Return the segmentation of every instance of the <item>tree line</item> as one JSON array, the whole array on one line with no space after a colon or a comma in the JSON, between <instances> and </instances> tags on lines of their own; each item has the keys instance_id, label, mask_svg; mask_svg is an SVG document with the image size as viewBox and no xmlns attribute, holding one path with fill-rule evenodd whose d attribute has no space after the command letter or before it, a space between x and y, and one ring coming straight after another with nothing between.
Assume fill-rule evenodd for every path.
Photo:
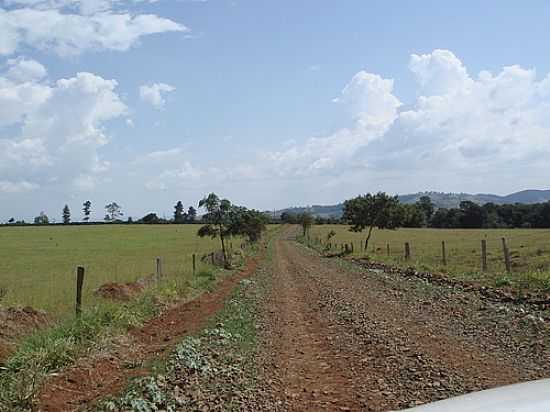
<instances>
[{"instance_id":1,"label":"tree line","mask_svg":"<svg viewBox=\"0 0 550 412\"><path fill-rule=\"evenodd\" d=\"M437 208L429 196L423 196L415 204L402 204L396 196L391 196L383 192L374 194L369 193L344 201L343 217L311 217L316 224L348 224L352 225L353 230L360 231L367 229L371 231L373 227L395 229L400 227L415 228L427 227L438 228L550 228L550 202L531 204L505 204L501 205L490 203L479 205L471 201L462 201L458 208ZM284 211L281 215L282 223L300 224L308 213L302 214L292 214Z\"/></svg>"}]
</instances>

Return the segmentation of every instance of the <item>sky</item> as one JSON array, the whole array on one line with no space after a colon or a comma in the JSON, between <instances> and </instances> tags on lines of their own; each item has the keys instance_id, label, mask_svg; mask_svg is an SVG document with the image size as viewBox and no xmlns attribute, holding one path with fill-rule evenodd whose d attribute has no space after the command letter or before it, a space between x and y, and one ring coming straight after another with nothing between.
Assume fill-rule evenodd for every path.
<instances>
[{"instance_id":1,"label":"sky","mask_svg":"<svg viewBox=\"0 0 550 412\"><path fill-rule=\"evenodd\" d=\"M546 1L387 1L239 0L0 0L0 222L13 218L30 220L42 211L59 222L63 205L68 204L76 221L81 219L82 202L91 200L94 220L104 217L104 205L116 200L127 216L140 217L151 211L170 218L177 200L194 207L203 196L213 191L235 203L267 211L295 205L334 204L356 195L380 190L397 194L431 191L507 194L522 189L550 189L548 161L550 157L550 4Z\"/></svg>"}]
</instances>

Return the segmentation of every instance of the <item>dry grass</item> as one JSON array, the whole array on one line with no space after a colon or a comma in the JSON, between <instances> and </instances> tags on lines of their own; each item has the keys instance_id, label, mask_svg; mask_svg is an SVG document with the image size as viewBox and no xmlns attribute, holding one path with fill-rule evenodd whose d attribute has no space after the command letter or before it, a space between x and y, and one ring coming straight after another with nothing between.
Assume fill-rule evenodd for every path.
<instances>
[{"instance_id":1,"label":"dry grass","mask_svg":"<svg viewBox=\"0 0 550 412\"><path fill-rule=\"evenodd\" d=\"M325 244L327 234L333 230L336 234L331 241L338 249L342 243L354 243L354 255L369 255L375 260L403 266L414 266L420 269L446 272L457 278L483 280L493 283L524 283L520 286L542 289L550 289L550 230L534 229L473 229L469 230L449 229L418 229L374 230L367 253L361 246L367 234L350 232L348 226L338 225L318 225L311 229L311 240L321 238ZM511 255L513 274L510 276L505 274L501 238L506 238ZM481 273L481 239L487 240L488 262L488 273ZM404 242L409 242L411 249L411 261L404 261ZM441 241L446 242L447 266L442 265ZM387 244L390 244L390 255L387 254Z\"/></svg>"}]
</instances>

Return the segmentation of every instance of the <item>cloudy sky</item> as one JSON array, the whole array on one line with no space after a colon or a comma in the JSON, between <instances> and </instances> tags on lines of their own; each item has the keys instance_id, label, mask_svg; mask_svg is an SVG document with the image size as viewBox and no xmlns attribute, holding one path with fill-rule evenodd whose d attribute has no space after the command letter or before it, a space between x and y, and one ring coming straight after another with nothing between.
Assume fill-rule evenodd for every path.
<instances>
[{"instance_id":1,"label":"cloudy sky","mask_svg":"<svg viewBox=\"0 0 550 412\"><path fill-rule=\"evenodd\" d=\"M103 205L116 200L128 215L139 217L151 210L170 217L174 203L181 199L186 206L195 205L204 194L214 191L238 203L262 209L311 204L331 204L364 192L383 190L396 194L425 190L506 193L528 188L550 188L550 25L550 4L546 1L463 1L454 3L437 1L201 0L0 0L0 222L12 217L29 219L42 211L59 220L63 205L67 203L78 221L82 202L92 200L96 219L104 215Z\"/></svg>"}]
</instances>

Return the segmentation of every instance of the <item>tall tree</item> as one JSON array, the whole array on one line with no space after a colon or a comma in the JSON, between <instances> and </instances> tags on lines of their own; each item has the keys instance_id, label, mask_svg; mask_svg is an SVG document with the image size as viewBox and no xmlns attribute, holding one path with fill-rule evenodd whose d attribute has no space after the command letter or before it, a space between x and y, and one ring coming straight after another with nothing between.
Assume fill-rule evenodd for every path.
<instances>
[{"instance_id":1,"label":"tall tree","mask_svg":"<svg viewBox=\"0 0 550 412\"><path fill-rule=\"evenodd\" d=\"M105 221L110 222L114 222L120 219L123 215L121 208L116 202L108 203L105 207L106 212Z\"/></svg>"},{"instance_id":2,"label":"tall tree","mask_svg":"<svg viewBox=\"0 0 550 412\"><path fill-rule=\"evenodd\" d=\"M203 221L208 222L200 228L197 233L201 237L209 236L212 238L220 237L225 267L229 267L228 259L225 246L225 237L231 234L231 213L232 205L230 201L226 199L220 199L215 193L211 193L199 201L199 207L205 208L206 212L203 216Z\"/></svg>"},{"instance_id":3,"label":"tall tree","mask_svg":"<svg viewBox=\"0 0 550 412\"><path fill-rule=\"evenodd\" d=\"M62 212L62 220L64 225L70 224L71 219L71 215L70 210L67 204L66 204L63 209Z\"/></svg>"},{"instance_id":4,"label":"tall tree","mask_svg":"<svg viewBox=\"0 0 550 412\"><path fill-rule=\"evenodd\" d=\"M433 203L430 197L428 196L422 196L416 203L417 207L421 209L424 215L426 225L428 225L433 215L435 208Z\"/></svg>"},{"instance_id":5,"label":"tall tree","mask_svg":"<svg viewBox=\"0 0 550 412\"><path fill-rule=\"evenodd\" d=\"M40 212L39 216L35 217L34 220L34 224L45 225L49 224L49 219L47 215L43 212L44 211Z\"/></svg>"},{"instance_id":6,"label":"tall tree","mask_svg":"<svg viewBox=\"0 0 550 412\"><path fill-rule=\"evenodd\" d=\"M369 193L363 196L359 196L344 202L344 207L343 220L352 226L349 231L361 232L368 227L367 237L365 241L365 250L368 250L368 245L374 226L381 229L388 228L397 228L400 224L401 214L399 208L399 202L396 196L392 197L382 192L373 195Z\"/></svg>"},{"instance_id":7,"label":"tall tree","mask_svg":"<svg viewBox=\"0 0 550 412\"><path fill-rule=\"evenodd\" d=\"M298 223L302 226L303 236L305 237L312 225L314 221L313 215L307 212L305 212L298 215L297 218Z\"/></svg>"},{"instance_id":8,"label":"tall tree","mask_svg":"<svg viewBox=\"0 0 550 412\"><path fill-rule=\"evenodd\" d=\"M189 223L193 223L196 221L197 215L197 210L192 206L191 205L188 209L186 216L186 221Z\"/></svg>"},{"instance_id":9,"label":"tall tree","mask_svg":"<svg viewBox=\"0 0 550 412\"><path fill-rule=\"evenodd\" d=\"M185 219L184 211L184 207L181 201L178 201L174 207L174 222L177 223L183 223Z\"/></svg>"},{"instance_id":10,"label":"tall tree","mask_svg":"<svg viewBox=\"0 0 550 412\"><path fill-rule=\"evenodd\" d=\"M91 212L91 208L92 204L90 200L88 200L83 203L83 209L84 216L83 220L86 222L89 222Z\"/></svg>"}]
</instances>

